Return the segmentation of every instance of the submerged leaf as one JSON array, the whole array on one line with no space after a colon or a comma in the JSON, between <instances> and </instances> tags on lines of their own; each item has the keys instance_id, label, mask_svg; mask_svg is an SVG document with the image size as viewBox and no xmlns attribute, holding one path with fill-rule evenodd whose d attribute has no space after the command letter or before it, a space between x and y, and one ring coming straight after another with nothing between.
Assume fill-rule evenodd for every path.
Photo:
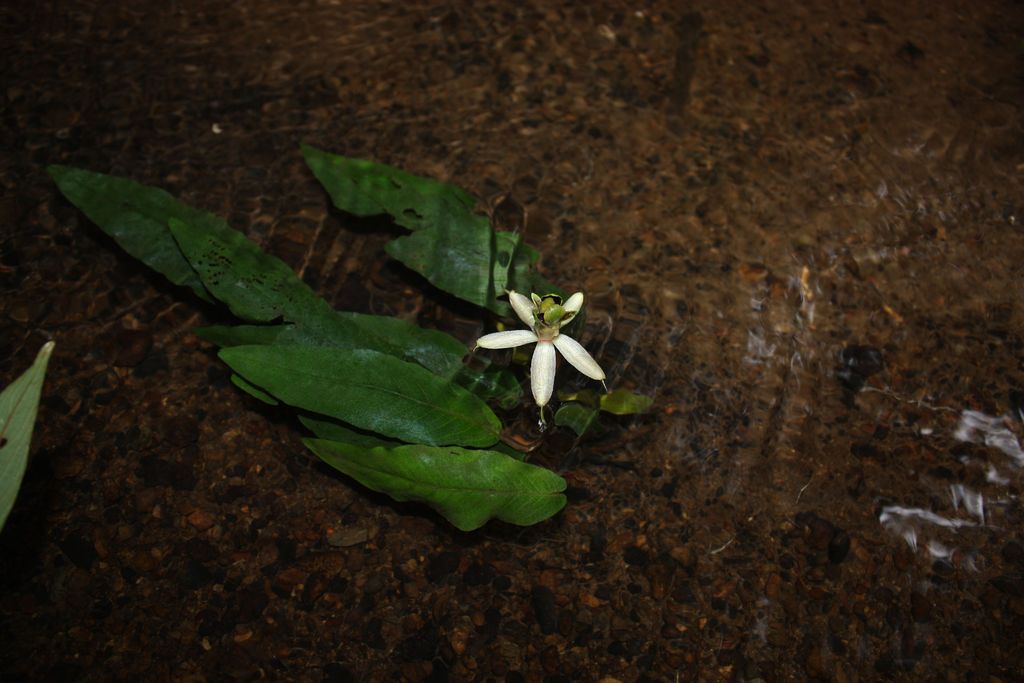
<instances>
[{"instance_id":1,"label":"submerged leaf","mask_svg":"<svg viewBox=\"0 0 1024 683\"><path fill-rule=\"evenodd\" d=\"M54 342L48 342L40 350L32 366L0 392L0 529L4 524L13 506L27 466L30 444L47 364L54 347Z\"/></svg>"},{"instance_id":2,"label":"submerged leaf","mask_svg":"<svg viewBox=\"0 0 1024 683\"><path fill-rule=\"evenodd\" d=\"M412 234L395 239L385 247L388 253L441 289L469 302L504 313L508 306L494 298L504 290L495 288L492 265L495 255L494 237L487 218L472 212L476 201L470 194L453 185L415 176L386 165L334 155L305 145L303 151L307 164L328 192L337 208L359 216L389 214L397 224L412 230Z\"/></svg>"},{"instance_id":3,"label":"submerged leaf","mask_svg":"<svg viewBox=\"0 0 1024 683\"><path fill-rule=\"evenodd\" d=\"M413 445L397 447L368 449L343 443L307 438L304 443L328 464L373 490L384 493L399 501L418 501L430 505L458 528L465 531L476 530L492 518L523 526L535 524L556 514L566 503L564 479L551 471L521 462L495 451Z\"/></svg>"},{"instance_id":4,"label":"submerged leaf","mask_svg":"<svg viewBox=\"0 0 1024 683\"><path fill-rule=\"evenodd\" d=\"M622 387L600 396L600 410L617 415L626 415L642 413L649 409L653 403L654 398L634 393Z\"/></svg>"},{"instance_id":5,"label":"submerged leaf","mask_svg":"<svg viewBox=\"0 0 1024 683\"><path fill-rule=\"evenodd\" d=\"M597 426L597 420L599 411L576 402L562 404L555 414L555 425L568 427L575 431L578 436L582 436Z\"/></svg>"},{"instance_id":6,"label":"submerged leaf","mask_svg":"<svg viewBox=\"0 0 1024 683\"><path fill-rule=\"evenodd\" d=\"M279 401L259 388L255 386L237 374L232 374L230 378L231 382L237 387L263 403L273 406L279 405Z\"/></svg>"},{"instance_id":7,"label":"submerged leaf","mask_svg":"<svg viewBox=\"0 0 1024 683\"><path fill-rule=\"evenodd\" d=\"M502 409L510 409L516 406L522 397L523 392L518 379L510 370L492 365L482 370L478 370L468 366L464 366L451 378L453 383L466 389L485 400L496 402Z\"/></svg>"},{"instance_id":8,"label":"submerged leaf","mask_svg":"<svg viewBox=\"0 0 1024 683\"><path fill-rule=\"evenodd\" d=\"M334 311L320 298L281 260L264 252L253 242L240 233L223 224L215 229L209 225L203 226L171 217L167 223L181 251L210 293L230 308L232 313L245 320L257 322L270 322L281 318L290 322L312 322L329 315Z\"/></svg>"},{"instance_id":9,"label":"submerged leaf","mask_svg":"<svg viewBox=\"0 0 1024 683\"><path fill-rule=\"evenodd\" d=\"M496 416L481 399L418 366L372 350L293 346L237 346L221 349L219 356L235 371L251 383L289 405L332 417L357 427L405 441L438 445L490 446L498 440L501 426Z\"/></svg>"},{"instance_id":10,"label":"submerged leaf","mask_svg":"<svg viewBox=\"0 0 1024 683\"><path fill-rule=\"evenodd\" d=\"M401 442L383 438L369 432L356 430L336 420L312 414L299 414L299 422L315 434L317 438L333 441L338 441L365 448L385 447L390 448L402 445Z\"/></svg>"},{"instance_id":11,"label":"submerged leaf","mask_svg":"<svg viewBox=\"0 0 1024 683\"><path fill-rule=\"evenodd\" d=\"M142 185L127 179L60 165L48 166L48 171L65 197L130 254L178 285L187 286L203 299L211 300L199 277L182 254L168 227L168 219L175 218L203 227L224 224L221 219L183 204L161 189Z\"/></svg>"}]
</instances>

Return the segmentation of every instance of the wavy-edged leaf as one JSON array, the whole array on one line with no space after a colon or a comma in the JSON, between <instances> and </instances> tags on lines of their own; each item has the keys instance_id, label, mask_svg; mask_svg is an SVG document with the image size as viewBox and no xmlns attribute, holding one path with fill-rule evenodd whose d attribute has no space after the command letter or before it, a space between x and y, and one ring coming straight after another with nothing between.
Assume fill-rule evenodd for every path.
<instances>
[{"instance_id":1,"label":"wavy-edged leaf","mask_svg":"<svg viewBox=\"0 0 1024 683\"><path fill-rule=\"evenodd\" d=\"M562 509L566 503L564 479L551 471L519 461L495 451L413 445L397 447L368 449L344 443L307 438L304 443L328 464L373 490L385 493L397 501L417 501L430 505L458 528L465 531L477 529L493 518L521 526L528 526L549 518Z\"/></svg>"},{"instance_id":2,"label":"wavy-edged leaf","mask_svg":"<svg viewBox=\"0 0 1024 683\"><path fill-rule=\"evenodd\" d=\"M495 250L494 237L487 218L472 212L476 201L470 194L453 185L416 176L386 165L328 153L309 146L303 146L303 153L308 166L327 191L336 207L358 216L389 214L397 224L412 230L412 234L395 239L386 245L387 252L439 288L467 301L493 310L502 308L504 304L496 301L492 266Z\"/></svg>"},{"instance_id":3,"label":"wavy-edged leaf","mask_svg":"<svg viewBox=\"0 0 1024 683\"><path fill-rule=\"evenodd\" d=\"M167 220L169 228L178 246L209 292L228 307L233 314L247 321L266 322L282 319L291 322L312 322L332 314L333 310L320 298L281 260L264 252L253 242L240 233L224 224L218 226L198 224L172 217Z\"/></svg>"},{"instance_id":4,"label":"wavy-edged leaf","mask_svg":"<svg viewBox=\"0 0 1024 683\"><path fill-rule=\"evenodd\" d=\"M236 372L247 380L286 404L332 417L357 427L408 442L438 445L490 446L498 440L501 426L496 416L482 400L464 389L453 385L419 366L373 350L274 345L270 346L238 346L221 349L219 356Z\"/></svg>"},{"instance_id":5,"label":"wavy-edged leaf","mask_svg":"<svg viewBox=\"0 0 1024 683\"><path fill-rule=\"evenodd\" d=\"M164 190L139 184L127 179L60 165L51 165L47 170L65 197L126 251L176 284L188 287L207 302L212 300L198 276L181 252L168 227L168 219L175 218L203 227L224 223L220 218L181 203Z\"/></svg>"},{"instance_id":6,"label":"wavy-edged leaf","mask_svg":"<svg viewBox=\"0 0 1024 683\"><path fill-rule=\"evenodd\" d=\"M334 204L338 209L363 217L385 214L392 216L396 223L411 230L429 229L439 224L443 216L458 210L470 212L477 202L472 195L457 186L414 175L384 164L346 157L326 152L308 145L302 145L302 152L307 165L331 197Z\"/></svg>"},{"instance_id":7,"label":"wavy-edged leaf","mask_svg":"<svg viewBox=\"0 0 1024 683\"><path fill-rule=\"evenodd\" d=\"M4 525L13 506L27 466L30 444L47 365L54 346L54 342L47 342L41 349L31 367L0 392L0 529Z\"/></svg>"}]
</instances>

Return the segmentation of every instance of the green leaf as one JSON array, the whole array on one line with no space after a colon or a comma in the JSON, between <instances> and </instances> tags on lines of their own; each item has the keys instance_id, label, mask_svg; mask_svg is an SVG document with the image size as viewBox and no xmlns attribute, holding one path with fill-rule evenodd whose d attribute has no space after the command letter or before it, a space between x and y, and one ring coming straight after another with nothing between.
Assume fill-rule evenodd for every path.
<instances>
[{"instance_id":1,"label":"green leaf","mask_svg":"<svg viewBox=\"0 0 1024 683\"><path fill-rule=\"evenodd\" d=\"M127 179L60 165L51 165L47 170L65 197L130 254L169 279L173 283L188 287L205 300L211 300L200 279L180 251L168 227L168 219L175 218L203 227L223 222L219 218L180 203L163 190L138 184Z\"/></svg>"},{"instance_id":2,"label":"green leaf","mask_svg":"<svg viewBox=\"0 0 1024 683\"><path fill-rule=\"evenodd\" d=\"M232 374L230 380L234 385L258 400L269 405L274 406L279 405L279 402L273 397L252 384L237 374Z\"/></svg>"},{"instance_id":3,"label":"green leaf","mask_svg":"<svg viewBox=\"0 0 1024 683\"><path fill-rule=\"evenodd\" d=\"M363 217L385 214L392 216L396 223L413 231L434 228L453 211L471 212L476 203L475 197L457 186L413 175L388 165L331 154L304 144L302 150L307 165L329 194L338 209Z\"/></svg>"},{"instance_id":4,"label":"green leaf","mask_svg":"<svg viewBox=\"0 0 1024 683\"><path fill-rule=\"evenodd\" d=\"M168 222L169 228L181 251L212 295L228 306L233 314L248 321L267 322L282 319L292 322L313 322L332 314L333 310L320 298L280 259L262 252L256 244L225 224L216 225L201 225L171 217Z\"/></svg>"},{"instance_id":5,"label":"green leaf","mask_svg":"<svg viewBox=\"0 0 1024 683\"><path fill-rule=\"evenodd\" d=\"M290 345L347 348L371 348L420 365L487 401L494 401L503 408L508 409L518 404L523 392L514 374L506 369L490 366L481 370L462 365L461 358L467 349L455 339L439 331L420 328L398 319L338 312L340 320L332 335L325 324L315 330L291 325L268 325L210 326L196 329L196 335L221 347L248 345ZM353 324L344 324L345 318Z\"/></svg>"},{"instance_id":6,"label":"green leaf","mask_svg":"<svg viewBox=\"0 0 1024 683\"><path fill-rule=\"evenodd\" d=\"M504 304L496 301L493 282L494 238L487 217L473 213L475 201L472 195L453 185L415 176L386 165L334 155L305 145L302 151L309 167L327 191L338 209L360 216L389 214L397 224L412 230L412 234L398 238L385 246L388 253L444 291L477 305L503 311Z\"/></svg>"},{"instance_id":7,"label":"green leaf","mask_svg":"<svg viewBox=\"0 0 1024 683\"><path fill-rule=\"evenodd\" d=\"M333 441L338 441L364 448L384 447L388 448L403 445L397 441L381 438L369 432L358 431L336 420L310 414L300 414L299 419L302 425L314 433L317 438Z\"/></svg>"},{"instance_id":8,"label":"green leaf","mask_svg":"<svg viewBox=\"0 0 1024 683\"><path fill-rule=\"evenodd\" d=\"M304 443L328 464L374 491L382 492L399 501L418 501L430 505L459 529L469 531L479 528L492 518L523 526L535 524L556 514L566 503L564 479L551 471L521 462L495 451L413 445L390 449L380 448L367 449L343 443L306 438Z\"/></svg>"},{"instance_id":9,"label":"green leaf","mask_svg":"<svg viewBox=\"0 0 1024 683\"><path fill-rule=\"evenodd\" d=\"M453 383L470 391L484 400L496 402L501 408L508 410L519 404L523 394L519 381L513 373L507 369L491 365L483 370L477 370L464 365L452 379Z\"/></svg>"},{"instance_id":10,"label":"green leaf","mask_svg":"<svg viewBox=\"0 0 1024 683\"><path fill-rule=\"evenodd\" d=\"M568 427L575 431L577 435L582 436L595 427L597 423L598 410L587 407L579 403L572 402L564 404L555 412L555 425Z\"/></svg>"},{"instance_id":11,"label":"green leaf","mask_svg":"<svg viewBox=\"0 0 1024 683\"><path fill-rule=\"evenodd\" d=\"M372 350L293 346L238 346L222 349L218 355L238 374L286 404L332 417L357 427L405 441L435 445L489 446L497 441L501 426L496 416L482 400L465 390L449 383L421 367Z\"/></svg>"},{"instance_id":12,"label":"green leaf","mask_svg":"<svg viewBox=\"0 0 1024 683\"><path fill-rule=\"evenodd\" d=\"M47 364L54 347L54 342L47 342L40 350L32 366L0 392L0 530L3 527L13 506L27 466L31 438Z\"/></svg>"},{"instance_id":13,"label":"green leaf","mask_svg":"<svg viewBox=\"0 0 1024 683\"><path fill-rule=\"evenodd\" d=\"M653 398L637 394L625 389L619 388L600 396L600 410L617 415L626 415L642 413L648 410L653 403Z\"/></svg>"}]
</instances>

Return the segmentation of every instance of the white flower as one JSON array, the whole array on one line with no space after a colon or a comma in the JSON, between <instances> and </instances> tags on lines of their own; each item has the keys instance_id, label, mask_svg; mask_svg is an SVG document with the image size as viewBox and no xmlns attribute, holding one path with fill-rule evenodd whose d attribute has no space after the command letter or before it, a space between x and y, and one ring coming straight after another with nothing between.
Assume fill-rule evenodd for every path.
<instances>
[{"instance_id":1,"label":"white flower","mask_svg":"<svg viewBox=\"0 0 1024 683\"><path fill-rule=\"evenodd\" d=\"M539 296L533 293L530 299L514 291L508 291L509 303L521 321L532 329L497 332L485 335L476 341L476 346L491 349L512 348L536 342L531 364L531 388L536 404L543 409L548 402L553 392L556 364L556 348L571 365L588 377L604 382L606 375L593 358L576 340L560 332L560 327L573 319L583 306L584 296L578 291L562 304L560 297L555 295Z\"/></svg>"}]
</instances>

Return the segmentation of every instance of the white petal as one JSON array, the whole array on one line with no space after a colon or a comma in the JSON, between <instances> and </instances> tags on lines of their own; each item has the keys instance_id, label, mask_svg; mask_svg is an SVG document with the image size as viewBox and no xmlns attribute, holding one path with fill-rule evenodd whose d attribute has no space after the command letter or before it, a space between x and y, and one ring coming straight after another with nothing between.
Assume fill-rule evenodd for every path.
<instances>
[{"instance_id":1,"label":"white petal","mask_svg":"<svg viewBox=\"0 0 1024 683\"><path fill-rule=\"evenodd\" d=\"M537 345L532 357L531 368L531 388L536 404L542 408L550 400L553 390L556 367L556 358L555 349L551 342L541 341Z\"/></svg>"},{"instance_id":2,"label":"white petal","mask_svg":"<svg viewBox=\"0 0 1024 683\"><path fill-rule=\"evenodd\" d=\"M569 313L577 313L582 308L584 300L584 296L582 292L577 292L572 295L563 305L564 310Z\"/></svg>"},{"instance_id":3,"label":"white petal","mask_svg":"<svg viewBox=\"0 0 1024 683\"><path fill-rule=\"evenodd\" d=\"M522 322L526 325L531 328L535 325L534 312L535 310L533 302L527 297L509 289L508 295L509 301L513 309Z\"/></svg>"},{"instance_id":4,"label":"white petal","mask_svg":"<svg viewBox=\"0 0 1024 683\"><path fill-rule=\"evenodd\" d=\"M511 348L520 346L537 341L536 334L528 330L514 330L491 333L483 336L478 339L475 346L491 349L500 349Z\"/></svg>"},{"instance_id":5,"label":"white petal","mask_svg":"<svg viewBox=\"0 0 1024 683\"><path fill-rule=\"evenodd\" d=\"M562 334L552 340L554 344L570 364L586 376L602 382L605 378L605 373L589 353L579 343L569 336Z\"/></svg>"}]
</instances>

